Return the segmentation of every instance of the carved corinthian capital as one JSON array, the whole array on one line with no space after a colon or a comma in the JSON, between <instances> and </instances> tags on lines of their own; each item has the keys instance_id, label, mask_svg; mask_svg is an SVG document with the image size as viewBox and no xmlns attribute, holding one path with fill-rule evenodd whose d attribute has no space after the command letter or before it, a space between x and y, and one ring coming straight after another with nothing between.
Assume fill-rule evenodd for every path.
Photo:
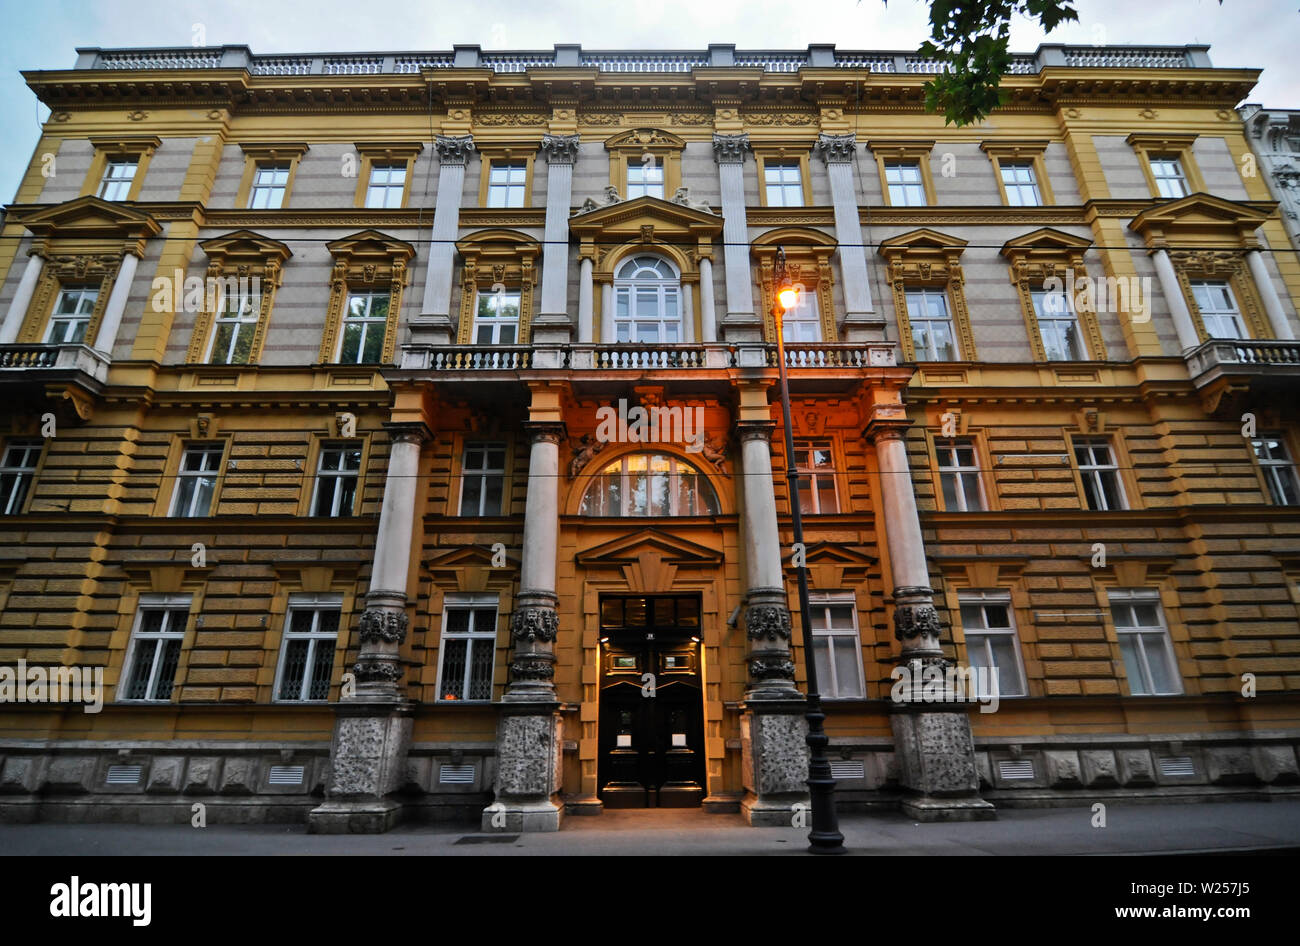
<instances>
[{"instance_id":1,"label":"carved corinthian capital","mask_svg":"<svg viewBox=\"0 0 1300 946\"><path fill-rule=\"evenodd\" d=\"M457 137L439 136L435 137L435 146L441 164L455 164L464 165L470 153L475 150L472 136L466 135Z\"/></svg>"},{"instance_id":2,"label":"carved corinthian capital","mask_svg":"<svg viewBox=\"0 0 1300 946\"><path fill-rule=\"evenodd\" d=\"M713 145L715 161L720 164L744 163L746 153L751 148L748 134L729 135L715 134L713 138Z\"/></svg>"},{"instance_id":3,"label":"carved corinthian capital","mask_svg":"<svg viewBox=\"0 0 1300 946\"><path fill-rule=\"evenodd\" d=\"M851 162L855 156L856 148L856 138L855 134L839 135L820 134L815 147L817 152L827 164Z\"/></svg>"},{"instance_id":4,"label":"carved corinthian capital","mask_svg":"<svg viewBox=\"0 0 1300 946\"><path fill-rule=\"evenodd\" d=\"M540 149L550 164L571 164L575 162L580 139L578 135L557 135L545 134L542 138Z\"/></svg>"}]
</instances>

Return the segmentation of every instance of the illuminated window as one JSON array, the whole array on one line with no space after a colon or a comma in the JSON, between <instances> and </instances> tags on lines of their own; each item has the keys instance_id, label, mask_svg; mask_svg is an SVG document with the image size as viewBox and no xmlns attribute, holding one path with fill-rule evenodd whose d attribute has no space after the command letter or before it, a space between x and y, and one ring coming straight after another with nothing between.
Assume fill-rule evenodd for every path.
<instances>
[{"instance_id":1,"label":"illuminated window","mask_svg":"<svg viewBox=\"0 0 1300 946\"><path fill-rule=\"evenodd\" d=\"M630 454L611 463L596 477L583 498L580 514L586 516L603 516L616 517L717 515L719 511L716 496L704 476L686 462L670 455L656 454Z\"/></svg>"}]
</instances>

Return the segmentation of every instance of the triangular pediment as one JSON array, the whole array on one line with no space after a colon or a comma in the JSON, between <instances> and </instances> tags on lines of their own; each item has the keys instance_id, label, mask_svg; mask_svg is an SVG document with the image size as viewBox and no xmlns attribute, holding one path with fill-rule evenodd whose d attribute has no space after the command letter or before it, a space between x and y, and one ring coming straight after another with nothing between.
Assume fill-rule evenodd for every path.
<instances>
[{"instance_id":1,"label":"triangular pediment","mask_svg":"<svg viewBox=\"0 0 1300 946\"><path fill-rule=\"evenodd\" d=\"M824 564L867 567L876 564L879 559L841 544L822 541L806 545L806 561L809 565ZM792 564L793 550L784 554L783 561L788 565Z\"/></svg>"},{"instance_id":2,"label":"triangular pediment","mask_svg":"<svg viewBox=\"0 0 1300 946\"><path fill-rule=\"evenodd\" d=\"M425 567L432 572L450 569L460 569L470 567L498 567L513 571L519 567L520 559L518 554L511 556L507 550L504 566L494 566L494 560L501 561L489 546L471 545L436 551L425 561Z\"/></svg>"},{"instance_id":3,"label":"triangular pediment","mask_svg":"<svg viewBox=\"0 0 1300 946\"><path fill-rule=\"evenodd\" d=\"M917 253L937 252L944 254L958 254L967 246L968 241L927 228L919 228L881 241L878 252L887 257Z\"/></svg>"},{"instance_id":4,"label":"triangular pediment","mask_svg":"<svg viewBox=\"0 0 1300 946\"><path fill-rule=\"evenodd\" d=\"M1277 203L1265 210L1259 209L1259 205L1252 206L1203 193L1197 193L1148 208L1137 215L1129 225L1130 229L1140 233L1153 229L1167 230L1173 228L1203 229L1210 228L1222 228L1232 230L1253 230L1264 223Z\"/></svg>"},{"instance_id":5,"label":"triangular pediment","mask_svg":"<svg viewBox=\"0 0 1300 946\"><path fill-rule=\"evenodd\" d=\"M1049 227L1044 227L1008 240L1001 249L1001 254L1005 256L1019 252L1034 251L1056 251L1060 252L1083 251L1092 245L1092 241Z\"/></svg>"},{"instance_id":6,"label":"triangular pediment","mask_svg":"<svg viewBox=\"0 0 1300 946\"><path fill-rule=\"evenodd\" d=\"M333 256L350 258L373 257L397 258L408 260L414 257L415 249L411 244L373 229L367 229L326 244L326 248Z\"/></svg>"},{"instance_id":7,"label":"triangular pediment","mask_svg":"<svg viewBox=\"0 0 1300 946\"><path fill-rule=\"evenodd\" d=\"M598 206L593 210L574 215L569 221L570 230L576 234L629 235L643 234L645 226L655 231L680 234L685 232L705 235L721 232L723 222L720 216L681 204L648 196Z\"/></svg>"},{"instance_id":8,"label":"triangular pediment","mask_svg":"<svg viewBox=\"0 0 1300 946\"><path fill-rule=\"evenodd\" d=\"M262 236L250 230L244 229L200 242L200 246L208 257L229 260L247 259L261 261L273 260L282 263L293 255L286 243Z\"/></svg>"},{"instance_id":9,"label":"triangular pediment","mask_svg":"<svg viewBox=\"0 0 1300 946\"><path fill-rule=\"evenodd\" d=\"M25 217L22 222L26 228L38 237L73 238L137 238L154 236L161 232L161 227L151 215L118 202L111 202L89 195L36 211Z\"/></svg>"},{"instance_id":10,"label":"triangular pediment","mask_svg":"<svg viewBox=\"0 0 1300 946\"><path fill-rule=\"evenodd\" d=\"M720 564L723 559L722 553L715 549L694 543L658 529L647 528L599 544L579 552L575 558L578 563L584 565L617 565L655 558L676 565L686 564L697 565Z\"/></svg>"}]
</instances>

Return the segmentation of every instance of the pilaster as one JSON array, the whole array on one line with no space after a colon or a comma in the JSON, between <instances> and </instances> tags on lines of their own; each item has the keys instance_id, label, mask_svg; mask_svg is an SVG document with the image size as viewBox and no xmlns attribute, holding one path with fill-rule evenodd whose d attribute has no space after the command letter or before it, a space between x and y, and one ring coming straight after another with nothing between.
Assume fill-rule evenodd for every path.
<instances>
[{"instance_id":1,"label":"pilaster","mask_svg":"<svg viewBox=\"0 0 1300 946\"><path fill-rule=\"evenodd\" d=\"M727 311L722 324L725 341L756 341L762 338L762 323L754 311L748 244L748 233L744 186L744 159L751 148L748 133L735 134L714 134L713 139L714 156L719 168L723 222L724 257Z\"/></svg>"}]
</instances>

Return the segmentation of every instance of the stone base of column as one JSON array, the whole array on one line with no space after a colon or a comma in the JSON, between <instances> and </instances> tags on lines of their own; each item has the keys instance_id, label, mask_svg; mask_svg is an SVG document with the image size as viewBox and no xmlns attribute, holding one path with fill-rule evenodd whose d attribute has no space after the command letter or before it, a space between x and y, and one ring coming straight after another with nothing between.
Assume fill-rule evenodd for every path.
<instances>
[{"instance_id":1,"label":"stone base of column","mask_svg":"<svg viewBox=\"0 0 1300 946\"><path fill-rule=\"evenodd\" d=\"M723 341L728 343L745 342L763 342L763 321L758 316L751 312L745 313L728 313L722 321L719 330Z\"/></svg>"},{"instance_id":2,"label":"stone base of column","mask_svg":"<svg viewBox=\"0 0 1300 946\"><path fill-rule=\"evenodd\" d=\"M572 322L566 313L558 314L540 314L533 319L530 325L530 336L533 344L550 345L569 345L573 339L574 327Z\"/></svg>"},{"instance_id":3,"label":"stone base of column","mask_svg":"<svg viewBox=\"0 0 1300 946\"><path fill-rule=\"evenodd\" d=\"M809 759L804 701L746 701L741 719L743 783L746 793L740 804L741 812L749 825L759 827L790 827L801 812L806 811L810 803L807 785Z\"/></svg>"},{"instance_id":4,"label":"stone base of column","mask_svg":"<svg viewBox=\"0 0 1300 946\"><path fill-rule=\"evenodd\" d=\"M481 828L484 832L539 832L558 831L566 808L559 797L562 781L562 723L556 702L502 704L497 737L497 773L494 787L495 799L482 813Z\"/></svg>"},{"instance_id":5,"label":"stone base of column","mask_svg":"<svg viewBox=\"0 0 1300 946\"><path fill-rule=\"evenodd\" d=\"M890 719L899 766L900 780L908 793L902 801L902 811L909 817L922 822L996 820L996 809L978 795L979 781L969 720L964 711L936 709L932 706L922 709L904 705L896 708Z\"/></svg>"},{"instance_id":6,"label":"stone base of column","mask_svg":"<svg viewBox=\"0 0 1300 946\"><path fill-rule=\"evenodd\" d=\"M880 342L886 340L885 336L886 324L883 318L874 313L866 312L851 312L846 314L842 326L844 340L851 343L862 342Z\"/></svg>"},{"instance_id":7,"label":"stone base of column","mask_svg":"<svg viewBox=\"0 0 1300 946\"><path fill-rule=\"evenodd\" d=\"M390 796L398 789L404 776L406 758L411 738L413 703L404 700L368 702L357 701L338 704L331 750L331 777L325 803L309 812L309 834L384 833L401 820L401 804Z\"/></svg>"},{"instance_id":8,"label":"stone base of column","mask_svg":"<svg viewBox=\"0 0 1300 946\"><path fill-rule=\"evenodd\" d=\"M413 345L451 345L454 340L455 328L449 316L441 314L422 314L410 320L409 325L409 343Z\"/></svg>"},{"instance_id":9,"label":"stone base of column","mask_svg":"<svg viewBox=\"0 0 1300 946\"><path fill-rule=\"evenodd\" d=\"M604 805L597 795L577 795L575 796L565 796L564 803L566 814L575 816L598 815L604 811Z\"/></svg>"}]
</instances>

